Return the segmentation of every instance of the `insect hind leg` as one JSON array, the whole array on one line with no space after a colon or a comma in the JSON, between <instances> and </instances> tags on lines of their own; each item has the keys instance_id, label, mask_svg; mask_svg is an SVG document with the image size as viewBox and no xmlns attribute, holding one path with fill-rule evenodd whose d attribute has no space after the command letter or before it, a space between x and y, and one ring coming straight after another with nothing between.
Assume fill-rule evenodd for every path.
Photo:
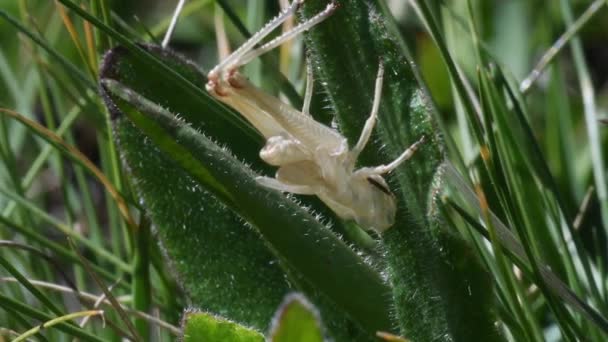
<instances>
[{"instance_id":1,"label":"insect hind leg","mask_svg":"<svg viewBox=\"0 0 608 342\"><path fill-rule=\"evenodd\" d=\"M416 151L425 140L425 136L422 136L418 141L413 144L407 149L397 158L389 164L379 166L371 168L363 168L357 171L356 173L364 175L379 175L389 173L395 169L401 164L406 161L413 156Z\"/></svg>"}]
</instances>

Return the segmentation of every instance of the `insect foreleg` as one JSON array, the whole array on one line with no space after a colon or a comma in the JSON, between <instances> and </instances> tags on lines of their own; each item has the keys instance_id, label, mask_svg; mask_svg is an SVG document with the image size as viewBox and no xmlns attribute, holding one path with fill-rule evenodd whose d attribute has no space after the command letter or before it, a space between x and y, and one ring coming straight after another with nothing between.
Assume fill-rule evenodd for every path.
<instances>
[{"instance_id":1,"label":"insect foreleg","mask_svg":"<svg viewBox=\"0 0 608 342\"><path fill-rule=\"evenodd\" d=\"M380 63L375 83L374 96L373 100L372 109L370 115L366 121L358 141L351 151L351 161L354 166L359 155L366 145L369 140L377 119L382 93L382 86L383 82L384 68L382 63Z\"/></svg>"},{"instance_id":2,"label":"insect foreleg","mask_svg":"<svg viewBox=\"0 0 608 342\"><path fill-rule=\"evenodd\" d=\"M287 9L274 18L229 56L223 60L210 71L208 75L209 78L219 77L222 72L227 69L236 68L241 65L243 65L242 60L243 55L248 54L255 46L257 44L288 18L293 15L303 0L294 0Z\"/></svg>"}]
</instances>

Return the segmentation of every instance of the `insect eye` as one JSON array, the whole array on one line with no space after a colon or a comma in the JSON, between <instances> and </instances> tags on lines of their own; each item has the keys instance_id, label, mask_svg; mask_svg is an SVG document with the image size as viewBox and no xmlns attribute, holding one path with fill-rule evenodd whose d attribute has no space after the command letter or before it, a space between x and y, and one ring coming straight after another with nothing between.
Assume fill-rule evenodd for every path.
<instances>
[{"instance_id":1,"label":"insect eye","mask_svg":"<svg viewBox=\"0 0 608 342\"><path fill-rule=\"evenodd\" d=\"M388 189L386 185L371 177L367 177L367 181L374 186L384 193L388 195L392 196L390 189Z\"/></svg>"}]
</instances>

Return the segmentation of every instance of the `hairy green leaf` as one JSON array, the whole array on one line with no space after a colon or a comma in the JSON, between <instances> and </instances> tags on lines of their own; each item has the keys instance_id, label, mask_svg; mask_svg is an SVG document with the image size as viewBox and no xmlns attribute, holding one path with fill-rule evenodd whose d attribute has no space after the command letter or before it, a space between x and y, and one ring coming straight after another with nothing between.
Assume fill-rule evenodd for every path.
<instances>
[{"instance_id":1,"label":"hairy green leaf","mask_svg":"<svg viewBox=\"0 0 608 342\"><path fill-rule=\"evenodd\" d=\"M292 294L287 297L284 302L278 310L275 316L269 338L270 342L323 342L323 332L321 328L321 321L318 313L314 306L306 300L303 296L296 294Z\"/></svg>"},{"instance_id":2,"label":"hairy green leaf","mask_svg":"<svg viewBox=\"0 0 608 342\"><path fill-rule=\"evenodd\" d=\"M472 341L501 339L494 325L492 283L478 263L469 247L452 232L447 231L436 207L437 197L443 186L441 166L444 156L444 144L427 98L418 85L415 74L400 45L392 34L376 1L350 1L340 1L340 6L333 16L309 32L308 41L317 76L321 78L339 121L341 130L353 144L356 140L371 107L374 79L380 62L385 66L384 89L375 140L360 160L366 165L376 165L390 161L421 136L427 136L427 141L411 160L397 170L390 180L391 188L398 189L399 209L396 225L383 234L382 240L386 251L396 310L403 336L416 341L447 340ZM304 7L305 16L310 16L325 7L326 1L306 1Z\"/></svg>"},{"instance_id":3,"label":"hairy green leaf","mask_svg":"<svg viewBox=\"0 0 608 342\"><path fill-rule=\"evenodd\" d=\"M213 341L238 342L260 342L264 341L264 336L256 331L228 320L220 317L214 316L208 313L200 312L188 312L184 314L183 323L183 342Z\"/></svg>"},{"instance_id":4,"label":"hairy green leaf","mask_svg":"<svg viewBox=\"0 0 608 342\"><path fill-rule=\"evenodd\" d=\"M168 156L160 152L154 143L137 129L127 118L118 114L116 107L112 107L117 116L114 121L115 133L123 160L142 203L152 220L157 235L183 288L194 305L263 331L283 297L290 289L278 262L252 229L202 187ZM126 49L118 47L112 50L105 57L101 77L118 79L178 113L185 119L197 119L197 127L203 126L201 120L216 113L212 110L200 110L208 105L203 102L205 97L186 96L166 75L155 73ZM193 65L168 52L152 47L145 48L167 64L175 71L193 81L202 79L200 71ZM217 141L236 139L235 129L228 130L221 127L223 121L208 119L205 126L209 131L219 133L214 136ZM247 135L241 135L241 140L256 146L247 140ZM107 101L111 105L112 101L108 96ZM244 150L248 144L242 144Z\"/></svg>"},{"instance_id":5,"label":"hairy green leaf","mask_svg":"<svg viewBox=\"0 0 608 342\"><path fill-rule=\"evenodd\" d=\"M377 272L363 262L353 251L308 213L279 193L260 187L254 180L254 174L208 138L201 134L188 124L178 120L170 113L139 95L110 80L117 73L108 72L103 74L105 86L113 89L114 94L121 96L128 102L107 97L107 103L118 113L115 105L143 130L161 150L189 173L194 179L241 216L254 225L289 269L294 271L291 278L306 282L302 286L312 291L319 291L366 328L370 337L377 330L390 330L388 311L390 304L386 295L389 290ZM139 165L144 163L145 153L141 153L141 143L135 143L141 136L132 137L126 144L127 131L135 134L124 116L118 115L115 120L121 147L125 150L126 161L139 154ZM152 204L157 203L167 194L166 190L147 198ZM165 171L160 171L163 176L162 182L173 176ZM346 324L345 317L341 313L338 326ZM137 183L141 184L145 171L138 175ZM259 298L242 294L246 301ZM234 253L227 249L226 262ZM345 288L340 284L345 283L358 285ZM209 198L203 203L202 208L214 199ZM199 232L200 240L205 239L204 232ZM180 113L182 118L195 115ZM164 94L157 102L164 103ZM133 104L140 109L129 106L127 102ZM157 122L150 122L146 115ZM106 63L111 69L114 63ZM188 204L188 210L192 211L192 205ZM134 169L132 160L128 165ZM218 261L218 268L223 264ZM196 277L191 277L192 284ZM248 306L240 304L241 308Z\"/></svg>"}]
</instances>

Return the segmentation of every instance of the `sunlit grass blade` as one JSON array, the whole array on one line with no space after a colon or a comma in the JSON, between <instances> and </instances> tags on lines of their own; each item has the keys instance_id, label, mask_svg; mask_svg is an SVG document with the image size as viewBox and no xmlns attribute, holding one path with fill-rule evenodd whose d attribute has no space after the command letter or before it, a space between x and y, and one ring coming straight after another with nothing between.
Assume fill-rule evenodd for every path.
<instances>
[{"instance_id":1,"label":"sunlit grass blade","mask_svg":"<svg viewBox=\"0 0 608 342\"><path fill-rule=\"evenodd\" d=\"M18 30L24 34L58 61L65 69L69 71L69 75L76 81L84 85L90 89L95 89L95 83L88 78L78 67L73 64L60 54L48 44L47 44L43 38L34 33L13 17L3 10L0 10L0 17L2 18L12 25Z\"/></svg>"},{"instance_id":2,"label":"sunlit grass blade","mask_svg":"<svg viewBox=\"0 0 608 342\"><path fill-rule=\"evenodd\" d=\"M80 151L64 142L62 139L53 132L41 125L11 110L0 108L0 113L12 118L22 123L38 135L64 153L68 157L80 165L89 172L102 183L106 190L114 199L122 214L125 221L130 225L132 229L136 229L136 225L131 215L126 201L120 193L116 189L113 183L109 181L105 175L84 155Z\"/></svg>"},{"instance_id":3,"label":"sunlit grass blade","mask_svg":"<svg viewBox=\"0 0 608 342\"><path fill-rule=\"evenodd\" d=\"M569 289L550 269L543 265L539 265L539 272L543 278L545 284L549 286L553 292L595 324L599 328L608 333L608 320L587 304ZM501 244L504 249L517 258L512 260L524 270L532 271L529 267L529 260L524 249L519 241L507 226L497 217L491 212L489 212L490 218L495 229L497 239ZM466 203L476 211L476 215L481 216L482 210L474 191L468 186L466 181L460 176L454 167L449 165L446 169L450 185L455 187L460 195L465 199ZM475 223L470 221L474 226L479 227ZM485 231L487 229L481 228Z\"/></svg>"},{"instance_id":4,"label":"sunlit grass blade","mask_svg":"<svg viewBox=\"0 0 608 342\"><path fill-rule=\"evenodd\" d=\"M25 304L4 295L0 293L0 306L8 310L14 310L25 316L31 317L37 320L44 321L52 321L55 317L31 307ZM103 342L104 340L81 328L64 322L60 322L56 324L52 326L74 337L79 338L84 341L97 342Z\"/></svg>"},{"instance_id":5,"label":"sunlit grass blade","mask_svg":"<svg viewBox=\"0 0 608 342\"><path fill-rule=\"evenodd\" d=\"M77 318L86 317L90 317L94 316L103 315L104 312L100 310L87 310L89 311L84 311L72 313L52 319L32 328L15 338L12 342L17 342L24 341L28 339L42 330L52 327L58 324L73 320Z\"/></svg>"},{"instance_id":6,"label":"sunlit grass blade","mask_svg":"<svg viewBox=\"0 0 608 342\"><path fill-rule=\"evenodd\" d=\"M570 44L580 88L584 110L584 114L590 152L592 161L594 182L597 190L597 194L600 204L600 210L604 231L608 233L608 186L607 186L604 157L600 135L599 118L595 92L590 74L582 48L580 39L576 36L572 36L569 42ZM570 0L560 0L562 12L567 25L573 28L575 27Z\"/></svg>"}]
</instances>

